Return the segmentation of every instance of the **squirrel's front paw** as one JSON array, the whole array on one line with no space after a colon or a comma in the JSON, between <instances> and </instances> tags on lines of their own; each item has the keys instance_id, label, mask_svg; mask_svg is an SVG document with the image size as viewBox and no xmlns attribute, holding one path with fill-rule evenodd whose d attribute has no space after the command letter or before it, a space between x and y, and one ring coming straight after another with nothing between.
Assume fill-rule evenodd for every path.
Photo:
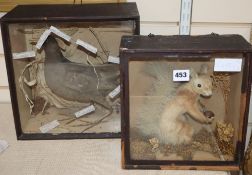
<instances>
[{"instance_id":1,"label":"squirrel's front paw","mask_svg":"<svg viewBox=\"0 0 252 175\"><path fill-rule=\"evenodd\" d=\"M214 119L214 113L211 111L204 111L204 114L206 118L207 123L212 123L212 122Z\"/></svg>"}]
</instances>

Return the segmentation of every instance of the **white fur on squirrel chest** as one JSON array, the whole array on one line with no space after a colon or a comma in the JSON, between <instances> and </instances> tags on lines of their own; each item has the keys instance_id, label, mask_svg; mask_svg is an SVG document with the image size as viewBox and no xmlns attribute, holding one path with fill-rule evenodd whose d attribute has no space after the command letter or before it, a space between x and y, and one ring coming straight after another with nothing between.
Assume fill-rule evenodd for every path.
<instances>
[{"instance_id":1,"label":"white fur on squirrel chest","mask_svg":"<svg viewBox=\"0 0 252 175\"><path fill-rule=\"evenodd\" d=\"M199 74L193 73L190 81L182 85L178 88L175 96L166 104L164 109L159 120L159 130L158 137L163 143L168 144L174 144L187 143L191 141L194 131L193 127L189 124L183 120L186 113L196 120L202 123L207 123L208 121L202 111L198 102L200 95L204 95L208 96L212 93L212 89L211 80L208 74L204 74L208 71L204 70L203 74Z\"/></svg>"}]
</instances>

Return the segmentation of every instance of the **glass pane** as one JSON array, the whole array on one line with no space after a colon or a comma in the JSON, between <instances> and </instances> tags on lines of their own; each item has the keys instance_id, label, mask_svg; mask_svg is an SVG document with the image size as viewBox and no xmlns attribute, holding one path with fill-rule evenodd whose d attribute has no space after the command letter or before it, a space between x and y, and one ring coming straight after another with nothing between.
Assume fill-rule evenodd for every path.
<instances>
[{"instance_id":1,"label":"glass pane","mask_svg":"<svg viewBox=\"0 0 252 175\"><path fill-rule=\"evenodd\" d=\"M230 71L224 72L214 71L215 59L227 57L231 59L238 58L244 65L244 60L241 55L235 55L221 54L215 55L208 59L204 58L169 58L165 60L161 58L157 58L146 61L129 61L129 93L130 137L130 157L134 160L193 160L222 161L229 161L234 160L236 147L238 140L240 112L240 101L242 78L242 71L234 72ZM175 81L177 78L184 81ZM189 77L189 81L185 80Z\"/></svg>"},{"instance_id":2,"label":"glass pane","mask_svg":"<svg viewBox=\"0 0 252 175\"><path fill-rule=\"evenodd\" d=\"M22 129L24 133L41 133L40 127L57 119L59 126L47 131L49 133L101 133L107 132L112 133L116 133L120 132L120 100L118 94L113 98L108 95L120 84L119 68L118 64L108 63L108 56L118 57L120 40L122 35L133 35L135 26L133 21L92 22L72 23L52 23L10 24L9 29L11 46L11 50L13 55L13 62L17 96ZM40 49L36 49L36 45L43 33L52 26L72 38L68 41L58 33L51 31L50 35L46 39ZM84 42L85 47L75 44L78 39ZM26 53L34 51L36 56L30 56ZM97 48L97 54L91 52L93 48ZM20 53L25 52L25 56Z\"/></svg>"}]
</instances>

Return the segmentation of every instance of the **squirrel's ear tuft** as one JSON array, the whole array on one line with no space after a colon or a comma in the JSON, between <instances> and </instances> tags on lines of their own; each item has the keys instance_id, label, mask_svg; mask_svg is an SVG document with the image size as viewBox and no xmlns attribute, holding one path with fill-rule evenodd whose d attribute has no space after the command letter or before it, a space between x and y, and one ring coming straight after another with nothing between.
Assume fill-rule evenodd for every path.
<instances>
[{"instance_id":1,"label":"squirrel's ear tuft","mask_svg":"<svg viewBox=\"0 0 252 175\"><path fill-rule=\"evenodd\" d=\"M197 78L198 76L198 75L195 71L195 70L191 68L190 71L190 77L193 78Z\"/></svg>"},{"instance_id":2,"label":"squirrel's ear tuft","mask_svg":"<svg viewBox=\"0 0 252 175\"><path fill-rule=\"evenodd\" d=\"M209 69L208 65L204 64L201 65L200 74L208 74Z\"/></svg>"}]
</instances>

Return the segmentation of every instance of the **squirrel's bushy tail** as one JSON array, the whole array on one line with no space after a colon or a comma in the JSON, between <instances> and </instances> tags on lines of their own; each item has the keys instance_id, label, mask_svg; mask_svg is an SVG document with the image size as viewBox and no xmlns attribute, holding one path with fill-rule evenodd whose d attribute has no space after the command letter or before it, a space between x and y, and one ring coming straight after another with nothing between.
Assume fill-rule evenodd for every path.
<instances>
[{"instance_id":1,"label":"squirrel's bushy tail","mask_svg":"<svg viewBox=\"0 0 252 175\"><path fill-rule=\"evenodd\" d=\"M151 84L149 88L145 93L144 102L140 105L138 107L136 112L136 116L133 116L131 126L143 137L155 137L159 130L158 126L159 118L163 109L165 105L174 94L179 83L174 83L172 79L172 75L173 67L169 62L156 62L152 61L146 63L145 67L142 71L142 75L150 77L151 81Z\"/></svg>"}]
</instances>

